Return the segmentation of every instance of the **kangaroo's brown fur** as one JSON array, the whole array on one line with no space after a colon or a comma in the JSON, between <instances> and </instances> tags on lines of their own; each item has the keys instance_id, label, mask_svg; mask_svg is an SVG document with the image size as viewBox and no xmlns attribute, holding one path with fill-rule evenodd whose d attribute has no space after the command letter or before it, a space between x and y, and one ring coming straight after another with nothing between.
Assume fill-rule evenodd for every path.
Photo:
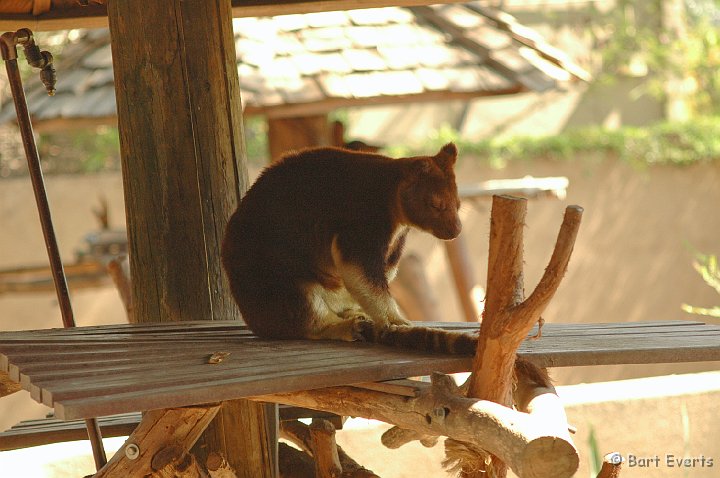
<instances>
[{"instance_id":1,"label":"kangaroo's brown fur","mask_svg":"<svg viewBox=\"0 0 720 478\"><path fill-rule=\"evenodd\" d=\"M333 148L316 148L290 154L266 169L250 189L229 221L222 249L222 260L235 299L245 320L254 333L262 337L351 340L366 340L437 352L472 353L476 339L469 335L419 327L409 327L389 293L388 281L394 277L409 227L419 228L447 241L460 234L459 201L453 168L457 157L457 147L448 143L436 155L396 159L377 154Z\"/></svg>"}]
</instances>

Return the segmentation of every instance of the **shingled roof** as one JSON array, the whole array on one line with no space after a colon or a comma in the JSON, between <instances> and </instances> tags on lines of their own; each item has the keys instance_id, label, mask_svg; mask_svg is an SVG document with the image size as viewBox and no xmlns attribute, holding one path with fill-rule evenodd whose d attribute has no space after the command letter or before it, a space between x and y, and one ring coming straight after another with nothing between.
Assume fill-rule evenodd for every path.
<instances>
[{"instance_id":1,"label":"shingled roof","mask_svg":"<svg viewBox=\"0 0 720 478\"><path fill-rule=\"evenodd\" d=\"M541 91L561 87L569 80L588 77L585 72L548 44L535 32L517 23L511 16L473 3L402 8L396 7L234 19L234 26L238 68L245 113L275 116L300 116L328 111L337 107L409 101L425 101L507 94L525 91ZM27 92L30 111L37 127L68 126L67 122L112 122L116 114L109 31L101 29L83 31L64 49L57 62L58 80L56 96L48 98L39 82L29 81ZM0 122L14 118L13 105L5 105L0 113Z\"/></svg>"}]
</instances>

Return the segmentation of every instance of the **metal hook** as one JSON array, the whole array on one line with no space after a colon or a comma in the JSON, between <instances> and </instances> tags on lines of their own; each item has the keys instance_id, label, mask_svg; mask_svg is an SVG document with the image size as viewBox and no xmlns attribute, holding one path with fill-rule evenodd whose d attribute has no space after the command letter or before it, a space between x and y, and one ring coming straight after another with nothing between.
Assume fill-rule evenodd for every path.
<instances>
[{"instance_id":1,"label":"metal hook","mask_svg":"<svg viewBox=\"0 0 720 478\"><path fill-rule=\"evenodd\" d=\"M34 40L34 36L31 30L24 28L14 32L8 32L0 36L0 50L4 61L17 59L17 44L22 46L29 65L40 69L40 78L46 89L48 95L53 96L56 90L55 87L57 79L55 70L53 64L53 58L51 53L47 51L41 51Z\"/></svg>"}]
</instances>

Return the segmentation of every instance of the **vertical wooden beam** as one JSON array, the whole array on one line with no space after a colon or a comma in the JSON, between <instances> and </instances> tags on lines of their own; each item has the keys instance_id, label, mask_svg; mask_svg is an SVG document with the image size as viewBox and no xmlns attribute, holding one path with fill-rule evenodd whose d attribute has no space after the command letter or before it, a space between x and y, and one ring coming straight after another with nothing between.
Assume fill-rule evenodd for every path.
<instances>
[{"instance_id":1,"label":"vertical wooden beam","mask_svg":"<svg viewBox=\"0 0 720 478\"><path fill-rule=\"evenodd\" d=\"M477 322L480 315L473 299L473 290L476 285L470 259L466 240L463 233L451 241L445 241L444 244L449 264L460 304L463 311L464 320L467 322Z\"/></svg>"},{"instance_id":2,"label":"vertical wooden beam","mask_svg":"<svg viewBox=\"0 0 720 478\"><path fill-rule=\"evenodd\" d=\"M218 252L225 224L247 186L239 89L234 57L229 2L221 0L211 2L191 1L144 2L140 0L110 2L109 9L126 208L134 296L140 298L135 305L136 322L223 318L238 318L239 314L226 289ZM226 10L227 18L220 18L220 10Z\"/></svg>"},{"instance_id":3,"label":"vertical wooden beam","mask_svg":"<svg viewBox=\"0 0 720 478\"><path fill-rule=\"evenodd\" d=\"M314 115L316 116L281 118L268 118L268 138L271 160L275 161L288 151L320 146L328 146L331 142L331 131L327 115Z\"/></svg>"},{"instance_id":4,"label":"vertical wooden beam","mask_svg":"<svg viewBox=\"0 0 720 478\"><path fill-rule=\"evenodd\" d=\"M239 313L231 298L220 262L220 245L226 223L247 187L247 179L239 84L236 68L230 0L114 0L108 2L108 10L114 69L131 267L134 322L229 319L239 319ZM256 478L271 477L274 469L275 444L268 436L269 426L262 406L246 402L234 402L226 405L201 441L203 453L220 452L241 475Z\"/></svg>"}]
</instances>

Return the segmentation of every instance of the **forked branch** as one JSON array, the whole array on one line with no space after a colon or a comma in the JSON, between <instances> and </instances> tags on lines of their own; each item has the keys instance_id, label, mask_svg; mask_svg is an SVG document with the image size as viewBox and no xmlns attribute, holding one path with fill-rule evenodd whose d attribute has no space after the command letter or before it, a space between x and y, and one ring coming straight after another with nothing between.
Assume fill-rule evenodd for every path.
<instances>
[{"instance_id":1,"label":"forked branch","mask_svg":"<svg viewBox=\"0 0 720 478\"><path fill-rule=\"evenodd\" d=\"M535 289L528 298L524 299L523 242L523 233L526 210L526 200L507 196L494 196L492 206L487 283L487 298L471 375L468 385L468 396L492 401L512 408L513 373L517 350L535 323L540 321L541 315L554 295L566 271L578 231L583 210L578 206L571 206L567 208L551 258L543 276ZM492 469L498 477L506 476L506 466L494 459L485 459L480 456L472 463L472 454L464 454L456 459L448 454L449 461L463 462L464 478L486 476L486 471ZM526 404L534 403L535 398L544 404L548 403L551 410L562 409L552 393L539 393L538 397L525 397ZM559 430L567 428L566 420L560 420L558 426L550 425Z\"/></svg>"}]
</instances>

